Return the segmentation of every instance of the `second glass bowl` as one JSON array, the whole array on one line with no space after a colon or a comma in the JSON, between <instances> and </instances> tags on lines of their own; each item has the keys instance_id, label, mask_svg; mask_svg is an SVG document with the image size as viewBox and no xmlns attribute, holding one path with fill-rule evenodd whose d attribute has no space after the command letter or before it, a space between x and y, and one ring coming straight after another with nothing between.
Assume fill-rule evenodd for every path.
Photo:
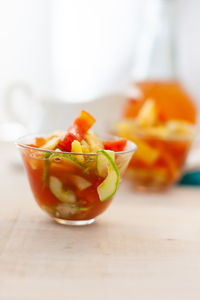
<instances>
[{"instance_id":1,"label":"second glass bowl","mask_svg":"<svg viewBox=\"0 0 200 300\"><path fill-rule=\"evenodd\" d=\"M134 123L128 120L117 123L115 126L115 134L129 139L133 141L137 144L138 148L128 167L127 174L128 179L130 179L135 189L143 191L159 191L164 190L179 180L189 151L196 135L194 130L189 130L188 133L182 131L174 133L174 127L172 132L164 127L149 127L144 130L134 127ZM168 126L179 126L174 122L170 122Z\"/></svg>"}]
</instances>

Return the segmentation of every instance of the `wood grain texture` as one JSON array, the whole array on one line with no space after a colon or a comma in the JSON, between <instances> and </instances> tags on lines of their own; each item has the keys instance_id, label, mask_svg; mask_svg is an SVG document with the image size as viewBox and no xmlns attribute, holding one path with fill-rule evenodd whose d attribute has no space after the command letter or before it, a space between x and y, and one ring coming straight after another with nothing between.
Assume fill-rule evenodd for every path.
<instances>
[{"instance_id":1,"label":"wood grain texture","mask_svg":"<svg viewBox=\"0 0 200 300\"><path fill-rule=\"evenodd\" d=\"M114 201L108 211L98 218L96 222L89 226L76 228L59 225L50 220L36 205L31 194L24 172L18 167L13 164L16 149L12 145L2 144L0 148L1 158L0 179L0 300L71 299L143 299L153 300L182 299L200 299L200 189L174 188L166 194L155 194L147 195L134 193L127 183L121 185L120 189Z\"/></svg>"}]
</instances>

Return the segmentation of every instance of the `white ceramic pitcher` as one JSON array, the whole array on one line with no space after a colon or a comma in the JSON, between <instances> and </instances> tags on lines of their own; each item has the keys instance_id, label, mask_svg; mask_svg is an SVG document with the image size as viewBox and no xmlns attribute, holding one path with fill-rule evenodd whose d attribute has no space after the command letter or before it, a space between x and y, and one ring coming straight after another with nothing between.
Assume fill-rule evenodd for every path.
<instances>
[{"instance_id":1,"label":"white ceramic pitcher","mask_svg":"<svg viewBox=\"0 0 200 300\"><path fill-rule=\"evenodd\" d=\"M89 102L64 102L49 97L45 98L39 98L35 96L33 90L27 85L23 83L19 83L11 86L7 89L5 107L6 113L10 120L18 123L24 126L26 133L35 132L47 132L59 129L67 129L74 119L82 109L86 110L92 114L96 119L97 121L93 129L97 132L108 131L111 123L119 119L121 115L121 110L126 96L122 93L115 93L104 96ZM20 99L15 97L18 92L23 93L24 99L23 103L20 103Z\"/></svg>"}]
</instances>

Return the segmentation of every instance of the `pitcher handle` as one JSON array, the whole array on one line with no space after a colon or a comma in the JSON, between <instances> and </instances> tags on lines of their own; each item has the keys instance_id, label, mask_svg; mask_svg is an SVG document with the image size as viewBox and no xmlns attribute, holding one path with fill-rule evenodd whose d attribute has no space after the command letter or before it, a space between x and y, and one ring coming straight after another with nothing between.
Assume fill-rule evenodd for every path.
<instances>
[{"instance_id":1,"label":"pitcher handle","mask_svg":"<svg viewBox=\"0 0 200 300\"><path fill-rule=\"evenodd\" d=\"M32 103L33 96L33 92L29 85L27 83L19 82L11 85L6 89L5 94L5 98L4 107L6 115L13 121L21 124L24 126L28 125L26 124L27 122L23 120L23 114L18 114L14 108L14 101L16 101L15 96L16 91L20 90L24 91L22 92L26 95L27 101L26 108L27 110L31 101Z\"/></svg>"}]
</instances>

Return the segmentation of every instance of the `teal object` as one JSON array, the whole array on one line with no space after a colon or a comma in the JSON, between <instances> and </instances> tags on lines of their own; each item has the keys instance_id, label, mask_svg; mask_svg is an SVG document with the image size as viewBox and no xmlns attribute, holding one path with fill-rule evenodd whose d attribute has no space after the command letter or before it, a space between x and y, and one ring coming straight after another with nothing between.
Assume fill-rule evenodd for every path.
<instances>
[{"instance_id":1,"label":"teal object","mask_svg":"<svg viewBox=\"0 0 200 300\"><path fill-rule=\"evenodd\" d=\"M200 170L196 171L190 172L189 173L185 173L181 179L178 183L180 185L196 186L200 186Z\"/></svg>"}]
</instances>

